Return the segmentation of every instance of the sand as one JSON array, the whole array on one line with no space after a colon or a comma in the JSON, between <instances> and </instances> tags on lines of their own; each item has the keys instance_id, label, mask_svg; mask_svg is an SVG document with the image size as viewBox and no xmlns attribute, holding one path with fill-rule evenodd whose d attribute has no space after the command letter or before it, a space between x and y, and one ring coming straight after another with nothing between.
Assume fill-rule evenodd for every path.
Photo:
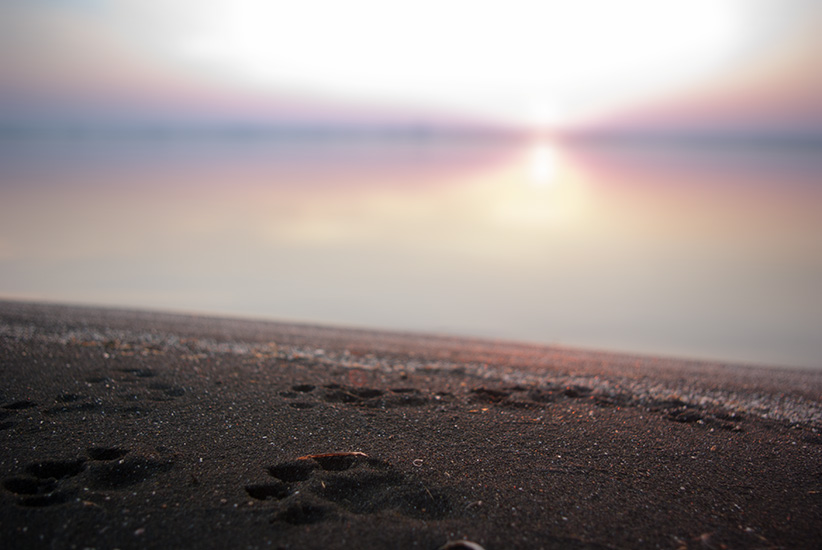
<instances>
[{"instance_id":1,"label":"sand","mask_svg":"<svg viewBox=\"0 0 822 550\"><path fill-rule=\"evenodd\" d=\"M510 343L228 319L0 301L0 477L0 548L395 548L438 549L450 541L469 540L486 548L820 548L822 541L822 372L711 364Z\"/></svg>"}]
</instances>

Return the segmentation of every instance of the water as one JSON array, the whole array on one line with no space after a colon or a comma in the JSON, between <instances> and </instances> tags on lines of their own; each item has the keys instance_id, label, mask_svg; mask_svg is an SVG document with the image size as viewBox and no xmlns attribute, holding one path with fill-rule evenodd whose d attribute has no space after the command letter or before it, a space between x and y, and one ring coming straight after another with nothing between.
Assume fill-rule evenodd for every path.
<instances>
[{"instance_id":1,"label":"water","mask_svg":"<svg viewBox=\"0 0 822 550\"><path fill-rule=\"evenodd\" d=\"M497 337L600 349L762 364L822 367L822 156L814 147L732 146L728 144L564 144L536 141L408 136L118 136L6 137L0 141L0 297L245 315L356 326Z\"/></svg>"}]
</instances>

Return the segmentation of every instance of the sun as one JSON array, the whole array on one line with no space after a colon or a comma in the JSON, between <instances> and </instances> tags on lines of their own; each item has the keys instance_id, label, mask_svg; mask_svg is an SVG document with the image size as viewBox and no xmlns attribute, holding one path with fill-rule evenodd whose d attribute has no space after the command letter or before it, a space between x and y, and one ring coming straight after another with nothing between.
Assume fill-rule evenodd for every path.
<instances>
[{"instance_id":1,"label":"sun","mask_svg":"<svg viewBox=\"0 0 822 550\"><path fill-rule=\"evenodd\" d=\"M543 98L533 102L524 122L540 136L544 136L562 125L562 112L557 101Z\"/></svg>"}]
</instances>

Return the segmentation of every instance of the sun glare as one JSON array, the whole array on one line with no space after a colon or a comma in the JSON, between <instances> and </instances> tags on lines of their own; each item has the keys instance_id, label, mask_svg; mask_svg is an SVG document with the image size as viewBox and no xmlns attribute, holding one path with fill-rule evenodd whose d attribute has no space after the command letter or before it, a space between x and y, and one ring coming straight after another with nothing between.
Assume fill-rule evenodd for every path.
<instances>
[{"instance_id":1,"label":"sun glare","mask_svg":"<svg viewBox=\"0 0 822 550\"><path fill-rule=\"evenodd\" d=\"M541 99L532 104L531 111L526 120L526 121L539 136L543 136L561 125L562 121L562 112L556 101L550 101L546 99Z\"/></svg>"},{"instance_id":2,"label":"sun glare","mask_svg":"<svg viewBox=\"0 0 822 550\"><path fill-rule=\"evenodd\" d=\"M720 68L744 42L741 31L747 24L738 3L703 0L671 3L652 0L593 0L529 2L521 0L478 5L466 0L423 0L402 6L371 0L352 0L344 3L314 0L283 4L257 0L232 0L223 2L178 2L176 11L156 8L156 4L130 2L131 11L142 10L141 25L128 24L139 44L152 43L161 54L211 78L260 89L301 91L389 101L404 101L484 112L530 124L530 116L520 109L535 97L548 97L563 104L563 119L591 104L624 100L626 96L677 85ZM557 114L554 107L542 106L547 112L539 116L550 122ZM150 15L163 25L149 26Z\"/></svg>"}]
</instances>

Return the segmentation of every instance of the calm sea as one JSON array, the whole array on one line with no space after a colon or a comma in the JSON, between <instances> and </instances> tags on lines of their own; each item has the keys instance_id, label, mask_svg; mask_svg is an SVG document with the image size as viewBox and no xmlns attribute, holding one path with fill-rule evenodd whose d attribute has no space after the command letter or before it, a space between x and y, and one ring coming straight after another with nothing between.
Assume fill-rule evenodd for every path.
<instances>
[{"instance_id":1,"label":"calm sea","mask_svg":"<svg viewBox=\"0 0 822 550\"><path fill-rule=\"evenodd\" d=\"M550 141L409 135L314 136L158 135L5 136L0 141L0 297L231 314L366 327L497 337L599 349L760 364L822 367L822 148L807 146L693 142L564 144Z\"/></svg>"}]
</instances>

